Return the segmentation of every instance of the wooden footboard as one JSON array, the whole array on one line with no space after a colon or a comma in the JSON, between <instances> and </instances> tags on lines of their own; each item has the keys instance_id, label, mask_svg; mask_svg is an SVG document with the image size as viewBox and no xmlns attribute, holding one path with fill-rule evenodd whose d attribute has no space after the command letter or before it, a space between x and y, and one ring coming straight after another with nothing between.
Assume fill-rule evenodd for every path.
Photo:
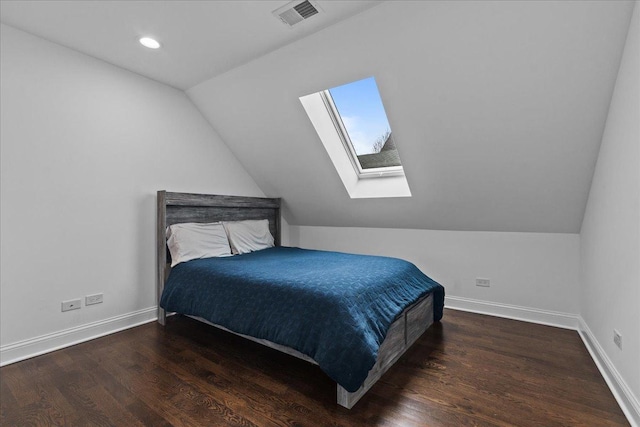
<instances>
[{"instance_id":1,"label":"wooden footboard","mask_svg":"<svg viewBox=\"0 0 640 427\"><path fill-rule=\"evenodd\" d=\"M369 373L362 386L356 392L349 392L337 384L337 403L350 410L358 401L428 328L433 322L433 295L429 294L412 306L408 308L392 323L385 339L379 349L376 363Z\"/></svg>"},{"instance_id":2,"label":"wooden footboard","mask_svg":"<svg viewBox=\"0 0 640 427\"><path fill-rule=\"evenodd\" d=\"M391 325L385 339L379 349L376 363L370 371L362 386L356 392L349 392L337 384L337 403L350 410L358 401L407 350L428 328L433 322L433 295L429 294L405 310ZM306 361L315 364L313 359L291 348L262 339L240 334L196 316L188 316L194 319L258 343Z\"/></svg>"}]
</instances>

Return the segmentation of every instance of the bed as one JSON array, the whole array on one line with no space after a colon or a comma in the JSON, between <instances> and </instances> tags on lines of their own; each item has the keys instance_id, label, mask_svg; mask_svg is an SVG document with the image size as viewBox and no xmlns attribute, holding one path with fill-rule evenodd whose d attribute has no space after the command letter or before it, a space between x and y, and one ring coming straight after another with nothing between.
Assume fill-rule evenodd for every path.
<instances>
[{"instance_id":1,"label":"bed","mask_svg":"<svg viewBox=\"0 0 640 427\"><path fill-rule=\"evenodd\" d=\"M176 193L159 191L157 227L158 285L158 321L164 325L166 318L165 308L171 312L178 312L320 366L337 384L337 403L349 410L402 355L442 313L444 289L405 261L389 258L280 247L280 199ZM191 222L202 223L266 219L276 247L232 257L199 259L176 265L172 273L165 229L170 225Z\"/></svg>"}]
</instances>

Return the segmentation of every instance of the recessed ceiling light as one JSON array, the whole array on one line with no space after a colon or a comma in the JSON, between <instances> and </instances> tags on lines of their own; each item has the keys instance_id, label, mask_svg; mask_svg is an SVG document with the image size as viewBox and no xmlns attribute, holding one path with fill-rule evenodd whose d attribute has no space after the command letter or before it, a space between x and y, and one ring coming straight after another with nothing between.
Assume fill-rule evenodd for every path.
<instances>
[{"instance_id":1,"label":"recessed ceiling light","mask_svg":"<svg viewBox=\"0 0 640 427\"><path fill-rule=\"evenodd\" d=\"M152 38L147 37L143 37L139 39L139 42L144 46L151 49L157 49L160 47L160 43L154 39Z\"/></svg>"}]
</instances>

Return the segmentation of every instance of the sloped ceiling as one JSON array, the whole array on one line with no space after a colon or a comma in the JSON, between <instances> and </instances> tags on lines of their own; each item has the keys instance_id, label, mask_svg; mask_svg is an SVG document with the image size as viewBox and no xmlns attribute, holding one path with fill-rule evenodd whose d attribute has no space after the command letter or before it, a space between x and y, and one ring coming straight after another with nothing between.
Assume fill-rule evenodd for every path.
<instances>
[{"instance_id":1,"label":"sloped ceiling","mask_svg":"<svg viewBox=\"0 0 640 427\"><path fill-rule=\"evenodd\" d=\"M376 5L375 1L331 1L321 0L317 2L322 12L290 29L270 13L289 2L285 0L240 1L236 0L182 1L171 0L151 1L86 0L4 1L0 3L0 18L2 22L47 39L175 87L185 89L362 11ZM137 39L143 36L152 36L162 43L162 50L151 51L141 47Z\"/></svg>"},{"instance_id":2,"label":"sloped ceiling","mask_svg":"<svg viewBox=\"0 0 640 427\"><path fill-rule=\"evenodd\" d=\"M447 1L414 2L394 1L383 4L198 85L186 91L267 195L283 197L286 206L285 215L290 224L492 231L579 232L603 129L634 3L615 1L465 2ZM300 96L372 75L376 77L413 196L395 199L350 199L300 103Z\"/></svg>"}]
</instances>

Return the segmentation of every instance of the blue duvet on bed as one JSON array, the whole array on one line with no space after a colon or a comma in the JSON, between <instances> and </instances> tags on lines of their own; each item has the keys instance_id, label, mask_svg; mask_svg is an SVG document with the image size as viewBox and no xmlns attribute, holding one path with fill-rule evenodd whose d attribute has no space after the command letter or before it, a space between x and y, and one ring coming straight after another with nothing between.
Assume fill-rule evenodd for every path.
<instances>
[{"instance_id":1,"label":"blue duvet on bed","mask_svg":"<svg viewBox=\"0 0 640 427\"><path fill-rule=\"evenodd\" d=\"M444 288L424 274L412 264L400 259L283 247L276 247L246 254L229 257L199 259L180 264L173 268L164 289L160 304L166 311L198 316L236 332L267 340L293 348L313 358L324 372L349 392L357 391L376 362L377 353L390 325L401 312L422 296L430 292L434 292L434 321L440 320L443 312Z\"/></svg>"}]
</instances>

